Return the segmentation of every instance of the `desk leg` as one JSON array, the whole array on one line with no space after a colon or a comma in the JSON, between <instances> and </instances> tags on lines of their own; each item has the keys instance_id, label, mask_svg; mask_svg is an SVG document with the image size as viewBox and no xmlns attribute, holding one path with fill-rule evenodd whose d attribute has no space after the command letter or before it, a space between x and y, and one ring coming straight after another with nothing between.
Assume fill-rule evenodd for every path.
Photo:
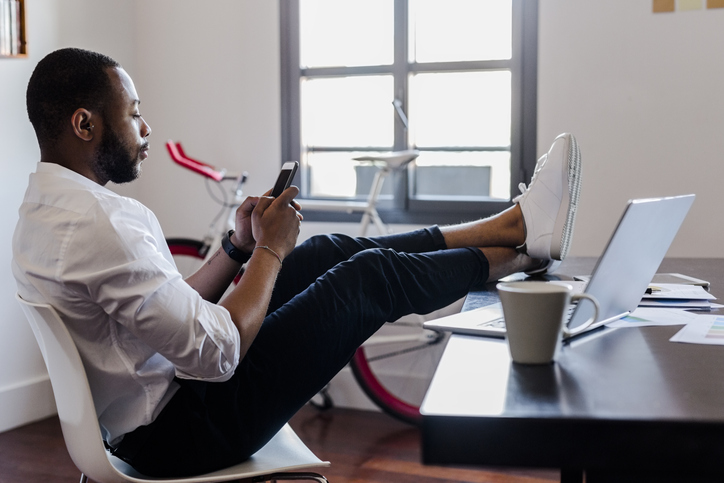
<instances>
[{"instance_id":1,"label":"desk leg","mask_svg":"<svg viewBox=\"0 0 724 483\"><path fill-rule=\"evenodd\" d=\"M561 469L561 483L583 483L583 471L581 470L566 468Z\"/></svg>"}]
</instances>

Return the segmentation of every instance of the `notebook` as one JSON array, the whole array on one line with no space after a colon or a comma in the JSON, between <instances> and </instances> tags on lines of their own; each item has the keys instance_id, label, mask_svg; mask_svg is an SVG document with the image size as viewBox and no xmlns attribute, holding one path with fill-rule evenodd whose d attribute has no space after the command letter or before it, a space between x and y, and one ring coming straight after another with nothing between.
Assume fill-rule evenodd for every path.
<instances>
[{"instance_id":1,"label":"notebook","mask_svg":"<svg viewBox=\"0 0 724 483\"><path fill-rule=\"evenodd\" d=\"M630 200L627 205L603 253L597 262L590 279L583 290L596 298L600 304L599 320L583 331L590 331L607 323L624 317L633 311L639 303L674 239L694 200L695 194L671 197ZM502 337L506 336L501 303L491 305L434 320L427 321L423 324L425 328L463 334ZM593 305L585 300L571 309L569 327L573 329L586 322L593 313Z\"/></svg>"}]
</instances>

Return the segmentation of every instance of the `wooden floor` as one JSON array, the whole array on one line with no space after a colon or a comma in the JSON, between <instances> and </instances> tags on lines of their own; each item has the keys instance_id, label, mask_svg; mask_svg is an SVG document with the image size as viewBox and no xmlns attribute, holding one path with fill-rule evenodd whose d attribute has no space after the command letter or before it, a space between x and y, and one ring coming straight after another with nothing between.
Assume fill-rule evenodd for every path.
<instances>
[{"instance_id":1,"label":"wooden floor","mask_svg":"<svg viewBox=\"0 0 724 483\"><path fill-rule=\"evenodd\" d=\"M559 473L554 471L448 468L421 465L420 460L419 432L414 428L396 421L381 413L333 408L323 413L311 407L305 407L291 420L291 425L304 442L322 459L331 461L332 466L322 471L332 483L370 482L419 483L465 482L478 483L539 483L559 481ZM0 434L0 483L36 483L77 482L80 475L66 452L57 418L51 418Z\"/></svg>"}]
</instances>

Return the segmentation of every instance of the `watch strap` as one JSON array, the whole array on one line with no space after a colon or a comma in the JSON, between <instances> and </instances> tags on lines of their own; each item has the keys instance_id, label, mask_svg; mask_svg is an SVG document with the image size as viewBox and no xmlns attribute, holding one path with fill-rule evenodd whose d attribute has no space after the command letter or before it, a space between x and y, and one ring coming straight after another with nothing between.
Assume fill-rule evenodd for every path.
<instances>
[{"instance_id":1,"label":"watch strap","mask_svg":"<svg viewBox=\"0 0 724 483\"><path fill-rule=\"evenodd\" d=\"M231 242L230 237L234 234L235 230L229 230L222 238L221 243L222 247L229 257L235 261L241 264L246 263L251 258L251 254L246 253L239 249Z\"/></svg>"}]
</instances>

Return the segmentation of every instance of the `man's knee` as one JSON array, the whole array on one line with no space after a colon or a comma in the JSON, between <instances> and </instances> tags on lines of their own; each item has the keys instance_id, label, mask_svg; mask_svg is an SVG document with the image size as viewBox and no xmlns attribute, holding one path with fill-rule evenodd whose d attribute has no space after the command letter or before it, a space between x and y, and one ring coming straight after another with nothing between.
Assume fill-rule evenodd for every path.
<instances>
[{"instance_id":1,"label":"man's knee","mask_svg":"<svg viewBox=\"0 0 724 483\"><path fill-rule=\"evenodd\" d=\"M400 260L405 255L399 253L392 249L386 248L373 248L359 252L349 259L350 264L352 264L354 271L361 274L366 277L371 278L382 276L384 280L387 280L391 273L395 272Z\"/></svg>"},{"instance_id":2,"label":"man's knee","mask_svg":"<svg viewBox=\"0 0 724 483\"><path fill-rule=\"evenodd\" d=\"M319 234L311 236L299 246L310 247L318 253L326 253L330 250L340 249L346 240L350 239L352 238L345 235L331 234Z\"/></svg>"}]
</instances>

